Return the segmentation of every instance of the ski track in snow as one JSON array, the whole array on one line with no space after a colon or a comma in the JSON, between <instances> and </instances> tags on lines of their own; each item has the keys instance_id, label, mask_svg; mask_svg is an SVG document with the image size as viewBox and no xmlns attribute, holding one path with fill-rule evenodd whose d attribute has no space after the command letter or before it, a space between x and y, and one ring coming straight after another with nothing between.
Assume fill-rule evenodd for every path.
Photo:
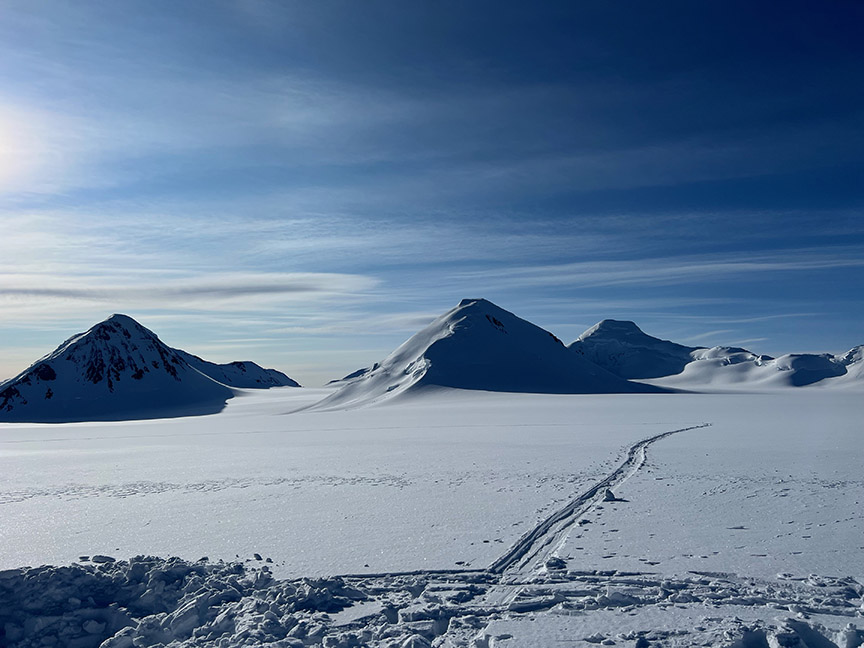
<instances>
[{"instance_id":1,"label":"ski track in snow","mask_svg":"<svg viewBox=\"0 0 864 648\"><path fill-rule=\"evenodd\" d=\"M606 489L612 489L625 481L645 463L647 447L660 440L677 433L708 427L710 423L698 425L664 432L642 440L629 447L627 451L626 460L615 470L579 496L538 524L521 539L503 556L492 564L488 570L494 573L503 574L515 567L520 574L536 568L539 556L548 554L548 552L541 554L543 550L561 539L561 535L587 510Z\"/></svg>"},{"instance_id":2,"label":"ski track in snow","mask_svg":"<svg viewBox=\"0 0 864 648\"><path fill-rule=\"evenodd\" d=\"M569 571L555 553L579 518L645 464L647 447L671 435L710 426L706 423L656 434L630 446L621 465L539 523L487 569L420 570L409 572L347 575L325 579L274 580L267 565L250 566L139 557L126 562L95 556L83 565L16 569L0 572L0 644L12 646L73 645L83 648L131 648L141 646L260 646L346 648L375 645L387 648L485 648L551 645L565 641L571 645L689 646L720 645L730 648L772 648L783 646L856 648L864 643L864 635L850 620L864 615L864 587L851 578L782 576L773 583L726 573L692 572L685 578L660 577L649 572ZM534 624L541 612L548 624Z\"/></svg>"}]
</instances>

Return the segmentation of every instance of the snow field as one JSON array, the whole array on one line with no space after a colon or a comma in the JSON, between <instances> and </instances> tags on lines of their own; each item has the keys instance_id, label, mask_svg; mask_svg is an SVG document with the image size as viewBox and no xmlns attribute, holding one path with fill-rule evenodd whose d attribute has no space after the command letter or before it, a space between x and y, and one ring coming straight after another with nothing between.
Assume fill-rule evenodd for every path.
<instances>
[{"instance_id":1,"label":"snow field","mask_svg":"<svg viewBox=\"0 0 864 648\"><path fill-rule=\"evenodd\" d=\"M255 552L273 559L273 572L281 577L438 568L486 567L536 522L606 472L630 443L678 424L663 416L653 421L611 404L608 398L446 392L431 398L351 412L289 412L320 398L324 390L284 389L232 399L224 413L206 417L133 422L55 425L5 425L0 428L0 547L0 567L68 563L82 556L97 553L125 557L141 554L234 560L250 559Z\"/></svg>"},{"instance_id":2,"label":"snow field","mask_svg":"<svg viewBox=\"0 0 864 648\"><path fill-rule=\"evenodd\" d=\"M559 553L572 568L646 570L679 575L695 570L744 574L769 579L781 574L851 576L864 580L864 475L860 469L864 455L864 431L860 426L861 400L856 395L822 391L752 395L690 395L713 424L709 427L670 437L650 448L646 465L614 492L627 502L598 503L570 532Z\"/></svg>"},{"instance_id":3,"label":"snow field","mask_svg":"<svg viewBox=\"0 0 864 648\"><path fill-rule=\"evenodd\" d=\"M0 556L0 625L8 646L144 647L247 646L518 648L529 646L719 646L734 648L796 646L856 648L864 643L864 611L861 394L823 390L766 393L566 396L430 390L374 408L324 412L303 410L328 390L286 389L235 398L216 416L121 423L0 426ZM525 560L511 563L499 574L485 569L539 523L592 493L583 506L535 537ZM95 554L124 557L146 553L183 556L115 561ZM82 556L83 565L25 569L21 564L70 563ZM598 486L614 475L612 502ZM333 573L356 575L309 579Z\"/></svg>"}]
</instances>

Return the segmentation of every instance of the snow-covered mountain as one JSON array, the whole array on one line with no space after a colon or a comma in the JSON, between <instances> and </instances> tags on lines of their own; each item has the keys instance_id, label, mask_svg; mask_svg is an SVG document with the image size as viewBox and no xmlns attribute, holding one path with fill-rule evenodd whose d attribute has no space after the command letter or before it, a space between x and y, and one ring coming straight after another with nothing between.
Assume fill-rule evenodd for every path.
<instances>
[{"instance_id":1,"label":"snow-covered mountain","mask_svg":"<svg viewBox=\"0 0 864 648\"><path fill-rule=\"evenodd\" d=\"M335 379L328 382L328 385L336 385L339 383L349 382L366 375L379 367L379 363L375 363L369 367L364 367L356 370L339 379Z\"/></svg>"},{"instance_id":2,"label":"snow-covered mountain","mask_svg":"<svg viewBox=\"0 0 864 648\"><path fill-rule=\"evenodd\" d=\"M621 393L657 391L649 386L628 382L572 352L552 333L526 321L484 299L465 299L412 337L371 370L356 372L355 378L347 377L345 386L320 403L321 407L357 405L428 386L436 386L489 391L549 393Z\"/></svg>"},{"instance_id":3,"label":"snow-covered mountain","mask_svg":"<svg viewBox=\"0 0 864 648\"><path fill-rule=\"evenodd\" d=\"M834 356L836 362L841 363L846 371L845 375L837 382L850 383L861 381L859 384L864 384L864 345L859 345L842 355Z\"/></svg>"},{"instance_id":4,"label":"snow-covered mountain","mask_svg":"<svg viewBox=\"0 0 864 648\"><path fill-rule=\"evenodd\" d=\"M691 354L697 349L654 337L644 333L634 322L605 319L587 330L569 345L570 349L618 376L629 379L655 378L680 373L692 359Z\"/></svg>"},{"instance_id":5,"label":"snow-covered mountain","mask_svg":"<svg viewBox=\"0 0 864 648\"><path fill-rule=\"evenodd\" d=\"M582 333L568 348L620 377L631 379L654 379L652 383L681 388L707 386L803 386L818 383L824 386L837 386L853 384L864 376L863 346L856 347L844 355L818 354L789 354L778 357L757 354L742 348L717 346L712 348L690 347L646 335L635 323L627 321L604 320Z\"/></svg>"},{"instance_id":6,"label":"snow-covered mountain","mask_svg":"<svg viewBox=\"0 0 864 648\"><path fill-rule=\"evenodd\" d=\"M862 359L855 360L854 349L845 355L817 354L787 354L774 358L764 355L757 355L746 350L724 347L715 347L711 349L699 349L693 352L693 361L687 365L681 373L656 381L665 385L675 385L679 387L707 385L718 386L731 386L798 387L817 384L824 387L851 385L862 378Z\"/></svg>"},{"instance_id":7,"label":"snow-covered mountain","mask_svg":"<svg viewBox=\"0 0 864 648\"><path fill-rule=\"evenodd\" d=\"M188 361L189 354L167 346L152 332L128 316L116 314L86 331L72 337L17 376L0 385L0 421L55 422L98 420L118 420L218 413L235 393L231 386L218 381ZM224 367L196 359L213 373L229 380L234 379L229 369L219 374L214 370ZM255 365L258 373L266 371Z\"/></svg>"},{"instance_id":8,"label":"snow-covered mountain","mask_svg":"<svg viewBox=\"0 0 864 648\"><path fill-rule=\"evenodd\" d=\"M265 389L284 386L299 387L298 383L283 373L274 369L266 369L253 362L247 361L239 361L223 364L212 363L190 353L175 348L175 351L191 366L216 381L232 387L250 389Z\"/></svg>"}]
</instances>

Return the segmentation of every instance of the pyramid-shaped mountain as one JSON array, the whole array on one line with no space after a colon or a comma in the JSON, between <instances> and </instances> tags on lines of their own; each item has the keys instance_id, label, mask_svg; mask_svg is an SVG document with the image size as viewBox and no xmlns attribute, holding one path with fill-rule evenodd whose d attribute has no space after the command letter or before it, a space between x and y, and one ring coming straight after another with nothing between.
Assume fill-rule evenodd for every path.
<instances>
[{"instance_id":1,"label":"pyramid-shaped mountain","mask_svg":"<svg viewBox=\"0 0 864 648\"><path fill-rule=\"evenodd\" d=\"M86 331L71 338L16 377L0 384L0 421L35 422L59 422L101 420L120 420L208 414L220 411L235 393L232 387L217 381L191 365L185 358L185 353L168 347L152 332L128 316L116 314Z\"/></svg>"},{"instance_id":2,"label":"pyramid-shaped mountain","mask_svg":"<svg viewBox=\"0 0 864 648\"><path fill-rule=\"evenodd\" d=\"M688 363L692 361L691 353L697 349L647 335L632 321L605 319L587 330L569 346L571 350L615 374L626 379L642 379L663 377L680 373Z\"/></svg>"},{"instance_id":3,"label":"pyramid-shaped mountain","mask_svg":"<svg viewBox=\"0 0 864 648\"><path fill-rule=\"evenodd\" d=\"M359 372L356 378L346 377L347 384L319 404L323 408L365 404L390 396L431 386L490 391L543 393L623 393L659 391L648 386L628 382L572 352L553 334L483 299L466 299L416 334L369 371Z\"/></svg>"}]
</instances>

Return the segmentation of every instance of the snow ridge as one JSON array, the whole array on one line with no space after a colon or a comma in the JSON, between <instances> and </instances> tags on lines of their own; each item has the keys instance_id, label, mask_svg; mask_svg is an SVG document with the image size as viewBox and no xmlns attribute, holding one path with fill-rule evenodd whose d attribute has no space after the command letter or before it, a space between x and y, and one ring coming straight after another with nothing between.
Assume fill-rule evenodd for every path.
<instances>
[{"instance_id":1,"label":"snow ridge","mask_svg":"<svg viewBox=\"0 0 864 648\"><path fill-rule=\"evenodd\" d=\"M266 389L287 386L299 388L300 384L283 373L274 369L266 369L253 362L247 361L237 361L224 364L212 363L190 353L175 348L178 355L191 366L200 372L216 381L231 387L251 389Z\"/></svg>"}]
</instances>

